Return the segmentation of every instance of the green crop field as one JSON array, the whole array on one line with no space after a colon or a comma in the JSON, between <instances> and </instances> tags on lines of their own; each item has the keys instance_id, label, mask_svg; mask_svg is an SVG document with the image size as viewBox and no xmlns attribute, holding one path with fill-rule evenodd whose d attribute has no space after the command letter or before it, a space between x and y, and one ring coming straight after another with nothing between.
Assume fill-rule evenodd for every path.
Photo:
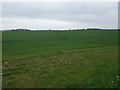
<instances>
[{"instance_id":1,"label":"green crop field","mask_svg":"<svg viewBox=\"0 0 120 90\"><path fill-rule=\"evenodd\" d=\"M3 66L3 88L114 88L118 87L117 85L118 77L119 79L118 72L118 31L110 30L86 30L81 31L35 31L7 32L3 32L3 50L2 54L3 62L2 60Z\"/></svg>"}]
</instances>

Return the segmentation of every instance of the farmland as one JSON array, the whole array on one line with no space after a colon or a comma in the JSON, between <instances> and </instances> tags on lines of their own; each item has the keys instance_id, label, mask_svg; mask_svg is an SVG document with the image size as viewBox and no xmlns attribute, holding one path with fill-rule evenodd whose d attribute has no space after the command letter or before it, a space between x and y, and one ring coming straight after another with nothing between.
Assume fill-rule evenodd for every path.
<instances>
[{"instance_id":1,"label":"farmland","mask_svg":"<svg viewBox=\"0 0 120 90\"><path fill-rule=\"evenodd\" d=\"M113 88L117 87L118 69L118 31L102 30L87 30L85 31L35 31L7 32L3 32L3 50L2 54L3 61L2 59L3 67L3 88Z\"/></svg>"}]
</instances>

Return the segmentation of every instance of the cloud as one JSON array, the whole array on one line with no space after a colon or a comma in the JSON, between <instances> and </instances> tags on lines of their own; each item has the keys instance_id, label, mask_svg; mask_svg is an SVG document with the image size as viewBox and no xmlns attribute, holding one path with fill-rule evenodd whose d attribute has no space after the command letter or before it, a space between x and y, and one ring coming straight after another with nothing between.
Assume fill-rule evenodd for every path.
<instances>
[{"instance_id":1,"label":"cloud","mask_svg":"<svg viewBox=\"0 0 120 90\"><path fill-rule=\"evenodd\" d=\"M4 2L118 2L120 0L56 0L58 1L54 0L1 0Z\"/></svg>"},{"instance_id":2,"label":"cloud","mask_svg":"<svg viewBox=\"0 0 120 90\"><path fill-rule=\"evenodd\" d=\"M72 25L71 27L77 26L80 25L80 27L96 26L110 28L117 28L117 3L97 2L46 2L48 3L44 2L24 2L7 2L3 3L3 17L6 18L4 26L8 27L7 25L9 24L9 27L13 22L18 26L17 24L20 19L24 20L25 21L20 23L28 26L32 25L35 29L36 24L35 26L32 22L32 20L33 20L40 23L45 22L47 23L41 24L47 28L51 27L49 26L50 24L52 28L57 26L58 27L65 28L71 25ZM66 21L67 23L67 24L65 23ZM30 20L31 22L28 21ZM17 21L16 19L17 17ZM56 26L54 26L55 24Z\"/></svg>"},{"instance_id":3,"label":"cloud","mask_svg":"<svg viewBox=\"0 0 120 90\"><path fill-rule=\"evenodd\" d=\"M5 18L2 20L6 23L3 24L3 28L6 28L6 26L10 28L14 28L12 27L17 28L26 28L39 29L43 29L44 30L52 28L53 29L60 29L58 28L65 29L60 27L65 27L69 29L70 27L67 26L74 24L70 22L56 20L48 19L34 19L30 18L32 19L26 18L21 18L23 19L17 18L12 19L14 18ZM34 28L33 26L34 24Z\"/></svg>"}]
</instances>

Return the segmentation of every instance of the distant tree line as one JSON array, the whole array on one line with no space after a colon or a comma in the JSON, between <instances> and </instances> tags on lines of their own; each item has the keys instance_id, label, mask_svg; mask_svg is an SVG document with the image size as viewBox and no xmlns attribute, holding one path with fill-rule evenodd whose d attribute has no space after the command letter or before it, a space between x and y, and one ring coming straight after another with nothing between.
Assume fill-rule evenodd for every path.
<instances>
[{"instance_id":1,"label":"distant tree line","mask_svg":"<svg viewBox=\"0 0 120 90\"><path fill-rule=\"evenodd\" d=\"M87 28L85 29L69 29L68 30L72 31L85 30L120 30L120 29L108 29L96 28ZM20 31L32 31L32 30L26 29L13 29L9 30L0 30L3 32L7 32ZM46 30L41 30L44 31L59 31L61 30L55 30L50 29ZM42 31L40 30L34 30L35 31ZM66 31L64 30L63 30L62 31ZM66 29L66 30L67 30L67 29Z\"/></svg>"},{"instance_id":2,"label":"distant tree line","mask_svg":"<svg viewBox=\"0 0 120 90\"><path fill-rule=\"evenodd\" d=\"M30 31L32 30L26 29L11 29L11 31Z\"/></svg>"}]
</instances>

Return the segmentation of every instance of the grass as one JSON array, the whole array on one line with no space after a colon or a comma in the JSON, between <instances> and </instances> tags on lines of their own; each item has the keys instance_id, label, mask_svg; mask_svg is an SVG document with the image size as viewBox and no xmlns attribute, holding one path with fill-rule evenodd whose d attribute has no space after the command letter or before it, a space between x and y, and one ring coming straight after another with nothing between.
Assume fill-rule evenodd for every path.
<instances>
[{"instance_id":1,"label":"grass","mask_svg":"<svg viewBox=\"0 0 120 90\"><path fill-rule=\"evenodd\" d=\"M28 32L3 32L3 62L3 88L115 88L119 86L117 86L118 76L118 31L97 31L92 30L88 31L34 31Z\"/></svg>"}]
</instances>

